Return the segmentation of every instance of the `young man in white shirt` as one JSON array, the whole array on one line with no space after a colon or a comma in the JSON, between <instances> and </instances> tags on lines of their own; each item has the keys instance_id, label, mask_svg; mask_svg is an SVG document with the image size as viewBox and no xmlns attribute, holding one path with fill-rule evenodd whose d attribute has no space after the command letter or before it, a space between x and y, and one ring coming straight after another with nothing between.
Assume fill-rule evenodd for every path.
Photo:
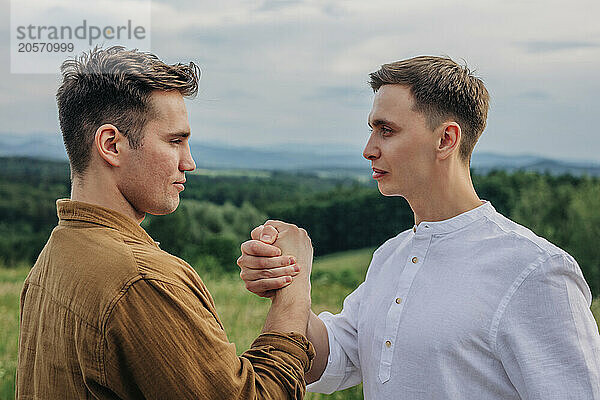
<instances>
[{"instance_id":1,"label":"young man in white shirt","mask_svg":"<svg viewBox=\"0 0 600 400\"><path fill-rule=\"evenodd\" d=\"M489 96L482 81L448 58L424 56L388 64L370 75L375 97L369 120L372 131L362 155L372 162L373 176L382 195L405 197L414 212L415 226L389 240L375 251L365 281L345 299L341 314L311 314L307 335L317 351L312 370L306 376L309 391L331 393L363 382L365 399L600 399L600 336L590 309L591 293L575 260L569 254L495 211L491 203L480 200L473 187L469 169L471 153L486 124ZM278 233L269 222L253 231L251 241L245 243L238 261L248 290L266 297L284 284L286 258L267 258Z\"/></svg>"}]
</instances>

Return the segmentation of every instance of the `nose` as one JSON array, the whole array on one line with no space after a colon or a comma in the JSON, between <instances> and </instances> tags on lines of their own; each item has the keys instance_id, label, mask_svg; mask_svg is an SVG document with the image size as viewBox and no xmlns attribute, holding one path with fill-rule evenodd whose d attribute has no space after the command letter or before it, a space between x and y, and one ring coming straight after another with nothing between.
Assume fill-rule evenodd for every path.
<instances>
[{"instance_id":1,"label":"nose","mask_svg":"<svg viewBox=\"0 0 600 400\"><path fill-rule=\"evenodd\" d=\"M188 141L186 141L186 146L184 146L183 154L180 160L180 170L183 171L192 171L196 169L196 165L191 154L190 146Z\"/></svg>"},{"instance_id":2,"label":"nose","mask_svg":"<svg viewBox=\"0 0 600 400\"><path fill-rule=\"evenodd\" d=\"M380 151L379 147L376 142L376 138L374 134L371 134L368 141L367 142L363 151L363 157L367 159L368 160L375 160L380 157Z\"/></svg>"}]
</instances>

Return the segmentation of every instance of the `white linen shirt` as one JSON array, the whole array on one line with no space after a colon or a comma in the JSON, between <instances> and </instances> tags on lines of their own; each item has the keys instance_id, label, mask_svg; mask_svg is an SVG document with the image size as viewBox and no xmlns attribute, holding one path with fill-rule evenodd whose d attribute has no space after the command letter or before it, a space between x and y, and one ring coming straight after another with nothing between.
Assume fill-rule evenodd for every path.
<instances>
[{"instance_id":1,"label":"white linen shirt","mask_svg":"<svg viewBox=\"0 0 600 400\"><path fill-rule=\"evenodd\" d=\"M362 383L365 399L545 399L600 399L600 338L597 325L590 310L591 293L575 260L567 253L495 211L488 201L477 208L445 221L421 223L389 240L374 252L365 281L345 299L342 313L334 315L325 311L318 316L325 324L328 332L330 353L326 368L320 380L308 386L308 391L329 393Z\"/></svg>"}]
</instances>

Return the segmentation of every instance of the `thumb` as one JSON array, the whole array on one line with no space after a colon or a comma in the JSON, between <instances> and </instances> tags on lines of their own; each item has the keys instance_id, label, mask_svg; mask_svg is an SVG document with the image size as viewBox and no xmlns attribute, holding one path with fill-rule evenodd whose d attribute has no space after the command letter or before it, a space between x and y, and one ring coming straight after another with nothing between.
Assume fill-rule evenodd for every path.
<instances>
[{"instance_id":1,"label":"thumb","mask_svg":"<svg viewBox=\"0 0 600 400\"><path fill-rule=\"evenodd\" d=\"M251 232L251 239L255 240L259 240L261 234L264 227L264 225L262 225L255 227Z\"/></svg>"},{"instance_id":2,"label":"thumb","mask_svg":"<svg viewBox=\"0 0 600 400\"><path fill-rule=\"evenodd\" d=\"M270 244L274 243L275 242L277 238L278 232L275 227L274 227L270 225L264 225L264 227L260 235L260 240L265 243Z\"/></svg>"}]
</instances>

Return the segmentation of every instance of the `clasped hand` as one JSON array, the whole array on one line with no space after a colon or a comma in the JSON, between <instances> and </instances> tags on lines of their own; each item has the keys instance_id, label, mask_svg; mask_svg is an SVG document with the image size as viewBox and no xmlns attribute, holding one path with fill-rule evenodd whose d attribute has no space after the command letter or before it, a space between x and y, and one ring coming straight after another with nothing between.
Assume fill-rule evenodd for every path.
<instances>
[{"instance_id":1,"label":"clasped hand","mask_svg":"<svg viewBox=\"0 0 600 400\"><path fill-rule=\"evenodd\" d=\"M305 230L294 225L279 221L269 220L263 225L257 227L251 231L251 240L244 242L241 246L242 255L238 258L237 263L241 269L240 276L248 290L262 297L272 298L276 291L291 284L306 285L310 291L310 273L312 268L313 250L310 238Z\"/></svg>"}]
</instances>

